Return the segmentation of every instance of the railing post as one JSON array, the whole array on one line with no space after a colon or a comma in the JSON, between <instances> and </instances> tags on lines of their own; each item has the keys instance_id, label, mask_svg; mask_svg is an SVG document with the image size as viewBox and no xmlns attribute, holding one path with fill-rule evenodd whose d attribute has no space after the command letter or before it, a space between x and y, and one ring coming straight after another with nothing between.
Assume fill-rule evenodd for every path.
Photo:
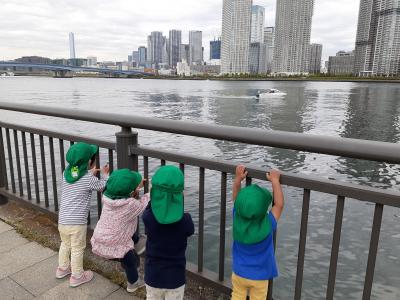
<instances>
[{"instance_id":1,"label":"railing post","mask_svg":"<svg viewBox=\"0 0 400 300\"><path fill-rule=\"evenodd\" d=\"M116 141L117 163L117 169L126 168L132 169L138 172L138 156L130 153L130 146L138 146L138 134L136 131L132 131L130 127L122 127L120 132L116 132Z\"/></svg>"},{"instance_id":2,"label":"railing post","mask_svg":"<svg viewBox=\"0 0 400 300\"><path fill-rule=\"evenodd\" d=\"M6 169L6 165L4 147L4 143L2 131L4 129L0 128L0 188L6 188L6 179L7 181L6 175L7 177ZM0 195L0 205L6 204L8 201L8 199L4 196Z\"/></svg>"},{"instance_id":3,"label":"railing post","mask_svg":"<svg viewBox=\"0 0 400 300\"><path fill-rule=\"evenodd\" d=\"M134 171L138 171L138 155L134 154L131 154L130 149L131 146L138 146L138 134L136 131L132 131L130 127L121 127L121 131L116 133L116 142L117 164L117 169L126 168L133 169ZM137 229L134 235L140 234L140 218L138 217Z\"/></svg>"}]
</instances>

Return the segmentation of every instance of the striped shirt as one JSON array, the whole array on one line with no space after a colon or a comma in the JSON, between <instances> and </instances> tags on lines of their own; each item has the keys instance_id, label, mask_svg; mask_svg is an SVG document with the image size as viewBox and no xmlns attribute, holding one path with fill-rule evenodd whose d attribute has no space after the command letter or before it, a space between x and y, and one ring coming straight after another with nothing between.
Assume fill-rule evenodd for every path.
<instances>
[{"instance_id":1,"label":"striped shirt","mask_svg":"<svg viewBox=\"0 0 400 300\"><path fill-rule=\"evenodd\" d=\"M106 185L107 179L99 179L89 172L77 181L73 183L68 183L63 176L62 188L58 223L64 225L86 225L88 214L90 207L90 202L93 191L103 191Z\"/></svg>"}]
</instances>

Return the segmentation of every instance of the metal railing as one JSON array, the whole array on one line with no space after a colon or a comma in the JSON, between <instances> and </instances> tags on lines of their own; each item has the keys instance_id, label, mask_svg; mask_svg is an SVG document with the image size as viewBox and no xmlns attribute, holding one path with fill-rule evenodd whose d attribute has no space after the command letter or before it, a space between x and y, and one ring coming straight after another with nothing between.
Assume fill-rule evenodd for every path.
<instances>
[{"instance_id":1,"label":"metal railing","mask_svg":"<svg viewBox=\"0 0 400 300\"><path fill-rule=\"evenodd\" d=\"M101 140L1 122L0 127L0 194L4 202L8 198L25 200L46 211L57 213L58 207L57 179L65 168L64 155L64 142L86 141L102 148L96 164L101 165L100 157L107 158L113 170L115 160L118 168L126 167L138 170L140 156L143 160L143 171L145 179L149 177L149 158L159 160L162 166L166 161L179 163L181 170L185 172L185 166L198 167L198 207L199 219L198 224L197 265L187 264L188 270L199 278L227 292L230 287L230 281L225 279L225 247L227 188L227 174L233 174L237 163L229 161L165 151L138 145L138 134L131 129L136 128L230 141L348 157L400 164L400 145L389 143L282 132L226 126L222 126L104 113L8 103L0 103L0 109L121 126L121 131L116 134L116 143ZM338 196L331 251L326 299L333 300L345 200L349 198L371 203L375 206L363 294L363 299L370 299L384 206L400 207L400 196L397 192L308 176L287 173L283 173L281 177L282 184L303 189L303 197L294 299L301 299L311 190ZM205 170L213 170L221 173L218 274L204 268L204 244ZM265 180L265 169L254 167L248 167L248 177L245 183L250 184L253 179ZM97 219L101 212L101 195L97 194ZM273 282L270 282L268 299L272 299ZM46 175L48 159L50 159L51 176ZM48 140L48 153L45 148L45 136ZM58 140L58 152L54 146L54 140ZM24 169L21 165L21 151L24 161ZM33 171L33 186L30 171L29 165ZM49 179L52 184L52 189L47 188ZM41 169L37 167L40 157ZM145 193L150 188L146 184ZM15 167L18 175L15 179ZM30 140L26 142L28 133ZM11 140L11 130L14 136ZM30 142L30 154L28 148Z\"/></svg>"}]
</instances>

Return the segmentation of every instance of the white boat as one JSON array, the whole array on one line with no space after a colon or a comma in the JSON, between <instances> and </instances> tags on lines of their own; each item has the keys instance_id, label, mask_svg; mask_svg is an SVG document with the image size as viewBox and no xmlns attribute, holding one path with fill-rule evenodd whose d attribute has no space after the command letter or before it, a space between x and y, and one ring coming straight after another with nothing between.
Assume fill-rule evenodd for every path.
<instances>
[{"instance_id":1,"label":"white boat","mask_svg":"<svg viewBox=\"0 0 400 300\"><path fill-rule=\"evenodd\" d=\"M267 89L264 91L258 91L256 95L256 97L257 99L266 97L277 96L283 96L287 94L277 89Z\"/></svg>"},{"instance_id":2,"label":"white boat","mask_svg":"<svg viewBox=\"0 0 400 300\"><path fill-rule=\"evenodd\" d=\"M2 77L7 77L16 75L12 72L7 72L3 73L0 75Z\"/></svg>"}]
</instances>

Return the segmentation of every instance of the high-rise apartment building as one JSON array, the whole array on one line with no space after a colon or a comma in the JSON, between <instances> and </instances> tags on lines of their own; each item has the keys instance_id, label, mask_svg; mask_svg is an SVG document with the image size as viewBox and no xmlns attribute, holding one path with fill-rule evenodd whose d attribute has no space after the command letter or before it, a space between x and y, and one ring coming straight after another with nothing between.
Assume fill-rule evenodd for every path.
<instances>
[{"instance_id":1,"label":"high-rise apartment building","mask_svg":"<svg viewBox=\"0 0 400 300\"><path fill-rule=\"evenodd\" d=\"M189 44L181 44L181 61L186 61L188 65L189 64L190 58L190 49Z\"/></svg>"},{"instance_id":2,"label":"high-rise apartment building","mask_svg":"<svg viewBox=\"0 0 400 300\"><path fill-rule=\"evenodd\" d=\"M70 53L70 57L71 59L75 59L76 58L75 47L74 37L74 33L70 32L69 35L69 43Z\"/></svg>"},{"instance_id":3,"label":"high-rise apartment building","mask_svg":"<svg viewBox=\"0 0 400 300\"><path fill-rule=\"evenodd\" d=\"M148 37L148 60L150 64L154 64L156 68L163 62L163 55L165 44L165 38L162 34L162 32L154 31L156 32L151 32L151 33Z\"/></svg>"},{"instance_id":4,"label":"high-rise apartment building","mask_svg":"<svg viewBox=\"0 0 400 300\"><path fill-rule=\"evenodd\" d=\"M223 0L222 25L221 50L221 71L223 74L236 73L249 73L249 58L251 27L252 4L252 0Z\"/></svg>"},{"instance_id":5,"label":"high-rise apartment building","mask_svg":"<svg viewBox=\"0 0 400 300\"><path fill-rule=\"evenodd\" d=\"M252 74L261 74L266 73L266 64L265 60L266 56L266 44L264 43L255 42L250 44L249 59L249 72Z\"/></svg>"},{"instance_id":6,"label":"high-rise apartment building","mask_svg":"<svg viewBox=\"0 0 400 300\"><path fill-rule=\"evenodd\" d=\"M380 75L387 76L400 74L400 1L396 0L391 1L387 0L361 0L359 14L355 50L355 55L354 74L361 76L376 75Z\"/></svg>"},{"instance_id":7,"label":"high-rise apartment building","mask_svg":"<svg viewBox=\"0 0 400 300\"><path fill-rule=\"evenodd\" d=\"M266 63L266 70L267 74L272 72L272 67L274 51L275 43L275 27L265 27L264 30L264 42L266 46L266 59L265 57Z\"/></svg>"},{"instance_id":8,"label":"high-rise apartment building","mask_svg":"<svg viewBox=\"0 0 400 300\"><path fill-rule=\"evenodd\" d=\"M321 70L322 49L322 44L311 44L310 49L310 58L309 69L309 73L314 74L319 74Z\"/></svg>"},{"instance_id":9,"label":"high-rise apartment building","mask_svg":"<svg viewBox=\"0 0 400 300\"><path fill-rule=\"evenodd\" d=\"M163 36L162 41L162 63L164 67L168 65L169 63L169 39L167 37Z\"/></svg>"},{"instance_id":10,"label":"high-rise apartment building","mask_svg":"<svg viewBox=\"0 0 400 300\"><path fill-rule=\"evenodd\" d=\"M177 64L177 63L181 61L181 52L182 34L181 30L170 30L169 33L169 41L168 45L169 51L169 65L172 67L176 68Z\"/></svg>"},{"instance_id":11,"label":"high-rise apartment building","mask_svg":"<svg viewBox=\"0 0 400 300\"><path fill-rule=\"evenodd\" d=\"M307 73L308 69L310 50L310 44L311 28L314 4L314 0L277 0L275 35L275 44L274 55L273 72L278 73L294 74Z\"/></svg>"},{"instance_id":12,"label":"high-rise apartment building","mask_svg":"<svg viewBox=\"0 0 400 300\"><path fill-rule=\"evenodd\" d=\"M134 63L134 66L138 66L139 62L139 51L133 51L132 54L132 63Z\"/></svg>"},{"instance_id":13,"label":"high-rise apartment building","mask_svg":"<svg viewBox=\"0 0 400 300\"><path fill-rule=\"evenodd\" d=\"M215 40L215 39L212 41L210 41L210 60L219 59L221 58L221 39Z\"/></svg>"},{"instance_id":14,"label":"high-rise apartment building","mask_svg":"<svg viewBox=\"0 0 400 300\"><path fill-rule=\"evenodd\" d=\"M147 48L143 46L140 46L138 49L138 66L145 66L147 59Z\"/></svg>"},{"instance_id":15,"label":"high-rise apartment building","mask_svg":"<svg viewBox=\"0 0 400 300\"><path fill-rule=\"evenodd\" d=\"M251 29L251 43L263 43L264 41L264 32L265 12L265 8L261 6L257 5L253 5L255 6L252 6Z\"/></svg>"},{"instance_id":16,"label":"high-rise apartment building","mask_svg":"<svg viewBox=\"0 0 400 300\"><path fill-rule=\"evenodd\" d=\"M202 31L191 31L189 32L189 36L190 60L190 65L194 64L198 65L202 64L203 56L202 51Z\"/></svg>"}]
</instances>

